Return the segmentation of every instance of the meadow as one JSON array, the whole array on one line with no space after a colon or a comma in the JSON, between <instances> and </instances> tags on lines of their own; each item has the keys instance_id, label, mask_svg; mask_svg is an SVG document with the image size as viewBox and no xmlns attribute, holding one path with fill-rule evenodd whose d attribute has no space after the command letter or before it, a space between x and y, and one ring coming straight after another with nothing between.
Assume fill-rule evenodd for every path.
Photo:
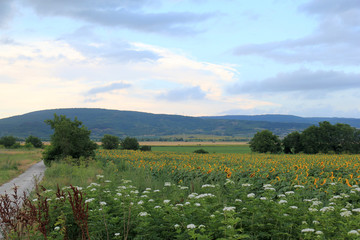
<instances>
[{"instance_id":1,"label":"meadow","mask_svg":"<svg viewBox=\"0 0 360 240\"><path fill-rule=\"evenodd\" d=\"M37 162L41 159L41 150L23 150L25 149L18 150L0 149L0 185L4 184L22 173L32 165Z\"/></svg>"},{"instance_id":2,"label":"meadow","mask_svg":"<svg viewBox=\"0 0 360 240\"><path fill-rule=\"evenodd\" d=\"M72 166L67 163L55 163L46 171L42 191L40 188L28 205L34 208L42 208L40 220L37 224L30 226L25 234L31 239L60 239L109 239L359 239L360 205L360 166L359 155L286 155L222 153L199 154L175 152L149 152L114 150L97 150L95 160ZM44 234L34 230L34 226L43 226Z\"/></svg>"},{"instance_id":3,"label":"meadow","mask_svg":"<svg viewBox=\"0 0 360 240\"><path fill-rule=\"evenodd\" d=\"M191 145L185 146L187 145L169 146L152 146L152 151L157 152L170 152L187 153L191 153L195 151L195 150L202 149L210 153L250 153L251 151L248 145L243 144L241 145L203 145L197 144L199 145Z\"/></svg>"}]
</instances>

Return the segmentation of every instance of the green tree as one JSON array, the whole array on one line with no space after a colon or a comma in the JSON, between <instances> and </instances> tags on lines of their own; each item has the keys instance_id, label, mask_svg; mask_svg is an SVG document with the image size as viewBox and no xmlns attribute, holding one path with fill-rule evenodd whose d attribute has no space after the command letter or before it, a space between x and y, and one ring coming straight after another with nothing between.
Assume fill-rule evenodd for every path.
<instances>
[{"instance_id":1,"label":"green tree","mask_svg":"<svg viewBox=\"0 0 360 240\"><path fill-rule=\"evenodd\" d=\"M42 148L43 144L41 140L39 139L41 138L39 138L31 135L27 137L25 141L25 144L31 144L36 148Z\"/></svg>"},{"instance_id":2,"label":"green tree","mask_svg":"<svg viewBox=\"0 0 360 240\"><path fill-rule=\"evenodd\" d=\"M90 139L90 135L91 131L84 126L80 120L79 122L75 116L74 122L62 115L58 116L59 115L54 114L54 120L44 120L55 132L51 135L51 145L46 148L43 154L44 159L46 164L48 165L54 160L59 160L69 156L77 159L81 157L92 157L95 155L94 151L97 147L96 143L92 142Z\"/></svg>"},{"instance_id":3,"label":"green tree","mask_svg":"<svg viewBox=\"0 0 360 240\"><path fill-rule=\"evenodd\" d=\"M102 147L105 149L118 149L120 142L120 141L119 137L107 134L105 134L101 140L102 144Z\"/></svg>"},{"instance_id":4,"label":"green tree","mask_svg":"<svg viewBox=\"0 0 360 240\"><path fill-rule=\"evenodd\" d=\"M138 150L139 148L140 147L138 142L136 138L132 137L126 137L125 139L121 141L120 146L121 144L122 149L133 150Z\"/></svg>"},{"instance_id":5,"label":"green tree","mask_svg":"<svg viewBox=\"0 0 360 240\"><path fill-rule=\"evenodd\" d=\"M274 135L271 131L267 130L264 130L260 132L257 132L254 136L250 141L250 147L253 152L266 153L266 152L275 153L280 153L282 150L281 146L281 142L278 136Z\"/></svg>"},{"instance_id":6,"label":"green tree","mask_svg":"<svg viewBox=\"0 0 360 240\"><path fill-rule=\"evenodd\" d=\"M301 152L303 149L303 147L301 143L301 135L299 132L295 131L287 135L282 141L283 149L284 153L289 154L287 153L295 154Z\"/></svg>"},{"instance_id":7,"label":"green tree","mask_svg":"<svg viewBox=\"0 0 360 240\"><path fill-rule=\"evenodd\" d=\"M15 146L16 142L16 138L13 136L4 136L0 138L0 145L2 145L6 148L10 148L14 146Z\"/></svg>"}]
</instances>

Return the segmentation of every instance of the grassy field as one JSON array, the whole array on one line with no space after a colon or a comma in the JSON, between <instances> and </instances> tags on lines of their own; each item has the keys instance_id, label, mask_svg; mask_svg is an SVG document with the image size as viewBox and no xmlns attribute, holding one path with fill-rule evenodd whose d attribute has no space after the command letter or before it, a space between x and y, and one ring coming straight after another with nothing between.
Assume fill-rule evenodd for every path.
<instances>
[{"instance_id":1,"label":"grassy field","mask_svg":"<svg viewBox=\"0 0 360 240\"><path fill-rule=\"evenodd\" d=\"M41 150L14 150L0 149L0 185L4 184L22 173L32 165L37 162L41 160Z\"/></svg>"},{"instance_id":2,"label":"grassy field","mask_svg":"<svg viewBox=\"0 0 360 240\"><path fill-rule=\"evenodd\" d=\"M56 239L63 239L67 233L67 239L80 239L82 233L93 239L285 239L359 239L360 203L360 180L358 155L295 155L219 153L213 154L198 154L164 151L160 152L154 151L150 152L115 150L96 150L96 160L91 162L87 168L83 166L71 166L64 163L53 164L47 171L44 185L51 188L38 195L35 202L50 204L50 217L47 228L49 235ZM72 216L88 216L80 221ZM60 183L60 189L56 190L55 183ZM78 203L73 204L78 195ZM65 186L69 183L76 187ZM63 177L54 181L59 176Z\"/></svg>"},{"instance_id":3,"label":"grassy field","mask_svg":"<svg viewBox=\"0 0 360 240\"><path fill-rule=\"evenodd\" d=\"M199 149L203 149L208 152L211 153L250 153L251 151L248 145L215 145L211 146L205 145L199 145L197 146L152 146L152 151L157 152L170 152L187 153L191 153Z\"/></svg>"}]
</instances>

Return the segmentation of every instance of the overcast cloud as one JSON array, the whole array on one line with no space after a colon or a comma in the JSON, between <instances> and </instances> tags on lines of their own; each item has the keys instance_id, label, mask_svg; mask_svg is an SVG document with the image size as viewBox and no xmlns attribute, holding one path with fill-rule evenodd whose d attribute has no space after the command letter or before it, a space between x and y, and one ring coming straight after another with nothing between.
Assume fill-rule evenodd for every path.
<instances>
[{"instance_id":1,"label":"overcast cloud","mask_svg":"<svg viewBox=\"0 0 360 240\"><path fill-rule=\"evenodd\" d=\"M301 69L296 71L288 73L279 73L276 77L268 78L264 80L256 82L246 82L242 85L238 84L230 88L228 92L235 93L264 92L280 92L305 91L303 92L313 91L330 92L351 89L360 89L360 74L351 74L342 72L330 71L311 71L307 69Z\"/></svg>"}]
</instances>

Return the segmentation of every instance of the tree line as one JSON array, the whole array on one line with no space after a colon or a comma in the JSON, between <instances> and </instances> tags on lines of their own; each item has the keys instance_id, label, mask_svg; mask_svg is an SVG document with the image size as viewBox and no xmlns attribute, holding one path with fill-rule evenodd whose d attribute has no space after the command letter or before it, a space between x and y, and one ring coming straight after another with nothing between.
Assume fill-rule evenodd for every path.
<instances>
[{"instance_id":1,"label":"tree line","mask_svg":"<svg viewBox=\"0 0 360 240\"><path fill-rule=\"evenodd\" d=\"M266 152L275 153L295 154L298 153L315 154L320 153L337 153L335 154L346 153L356 154L360 153L360 130L350 126L351 125L338 123L334 125L326 121L319 122L319 126L312 125L301 132L296 131L289 134L281 140L269 130L264 130L255 134L249 143L250 147L253 152L266 153Z\"/></svg>"}]
</instances>

